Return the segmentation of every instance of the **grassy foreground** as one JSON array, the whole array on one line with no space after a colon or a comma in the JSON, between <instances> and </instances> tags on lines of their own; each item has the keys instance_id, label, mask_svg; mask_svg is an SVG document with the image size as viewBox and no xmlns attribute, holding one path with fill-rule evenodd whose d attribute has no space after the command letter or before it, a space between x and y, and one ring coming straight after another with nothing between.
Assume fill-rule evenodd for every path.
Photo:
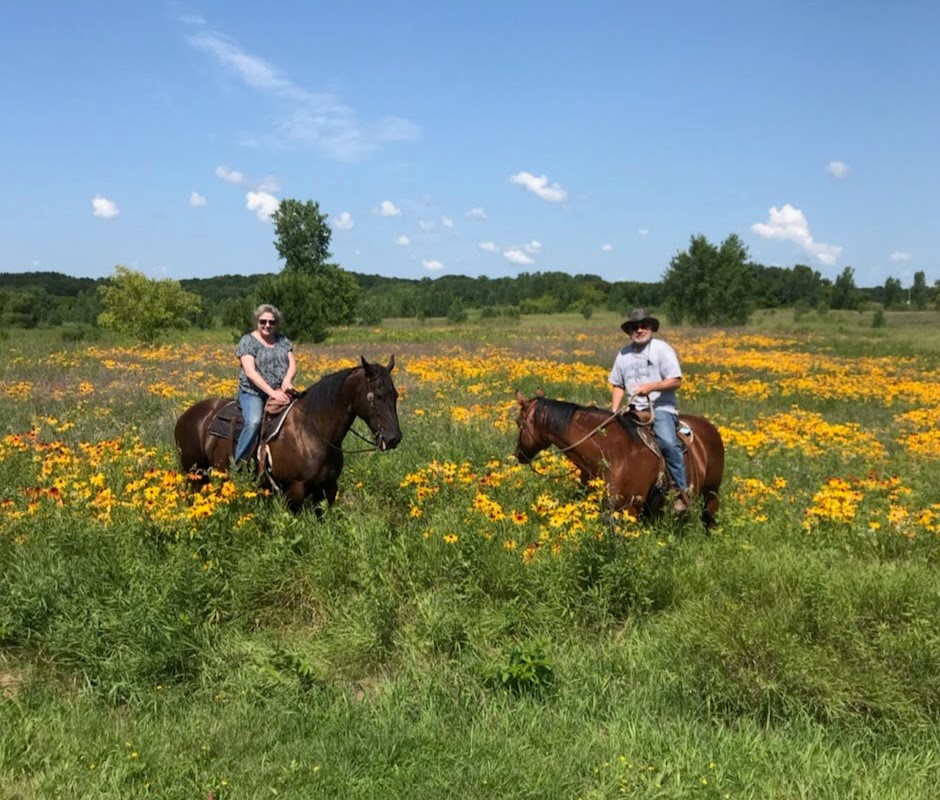
<instances>
[{"instance_id":1,"label":"grassy foreground","mask_svg":"<svg viewBox=\"0 0 940 800\"><path fill-rule=\"evenodd\" d=\"M0 797L343 798L933 798L940 770L940 314L889 314L879 329L863 314L793 317L778 311L745 330L663 329L685 366L682 407L717 422L729 452L717 531L664 519L645 525L610 513L600 487L584 494L562 458L546 455L531 470L514 464L516 388L585 403L608 401L607 371L623 339L613 315L447 325L394 323L375 330L342 330L328 346L300 347L301 384L356 360L395 357L404 443L393 454L350 454L337 505L319 522L311 511L295 517L247 483L218 477L202 496L188 497L176 468L171 429L178 413L196 398L235 391L233 344L225 333L147 349L112 340L65 343L51 330L8 338L0 385Z\"/></svg>"}]
</instances>

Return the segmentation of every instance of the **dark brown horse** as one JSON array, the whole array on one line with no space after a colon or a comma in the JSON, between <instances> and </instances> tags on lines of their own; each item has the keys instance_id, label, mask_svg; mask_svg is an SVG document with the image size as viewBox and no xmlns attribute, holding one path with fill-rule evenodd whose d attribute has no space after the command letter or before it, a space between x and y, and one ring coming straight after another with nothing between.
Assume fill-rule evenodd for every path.
<instances>
[{"instance_id":1,"label":"dark brown horse","mask_svg":"<svg viewBox=\"0 0 940 800\"><path fill-rule=\"evenodd\" d=\"M373 434L376 448L383 451L397 447L401 439L397 410L398 394L391 377L394 361L393 355L386 367L361 359L361 366L345 369L326 376L302 393L288 413L277 436L267 444L270 454L269 472L272 481L285 495L290 507L298 511L308 497L316 504L324 499L332 506L337 494L337 482L344 465L343 440L357 416L364 420ZM217 412L230 401L223 398L210 398L195 404L179 417L174 432L183 470L203 471L211 467L225 472L229 467L233 446L231 438L219 438L209 433L209 424Z\"/></svg>"},{"instance_id":2,"label":"dark brown horse","mask_svg":"<svg viewBox=\"0 0 940 800\"><path fill-rule=\"evenodd\" d=\"M634 423L628 418L622 422L607 410L539 397L528 399L517 391L520 412L517 421L519 435L516 447L516 457L522 463L528 463L541 451L553 445L559 448L580 470L582 483L600 477L605 480L615 509L624 509L636 517L655 513L662 506L663 492L655 490L662 466L660 459L642 441ZM693 440L685 460L690 493L699 494L705 499L702 520L708 529L714 525L719 504L718 493L724 466L724 447L720 434L712 424L702 417L681 414L680 420L692 430Z\"/></svg>"}]
</instances>

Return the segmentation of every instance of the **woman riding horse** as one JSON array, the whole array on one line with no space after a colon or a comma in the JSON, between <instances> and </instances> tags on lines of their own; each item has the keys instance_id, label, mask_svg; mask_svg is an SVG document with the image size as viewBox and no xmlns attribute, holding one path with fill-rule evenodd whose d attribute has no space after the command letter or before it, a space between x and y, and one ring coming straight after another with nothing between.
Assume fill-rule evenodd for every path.
<instances>
[{"instance_id":1,"label":"woman riding horse","mask_svg":"<svg viewBox=\"0 0 940 800\"><path fill-rule=\"evenodd\" d=\"M343 440L357 417L364 420L372 432L376 449L382 451L395 448L402 439L396 407L398 394L391 377L395 362L393 355L386 367L361 359L361 365L328 375L301 394L287 412L277 436L264 444L269 455L266 476L275 488L283 492L292 510L299 510L308 497L316 503L325 500L332 506L337 494L338 480L344 464ZM227 471L233 450L232 438L211 434L209 425L220 409L231 401L225 398L211 398L197 403L182 414L176 423L175 436L183 470L203 473L210 468Z\"/></svg>"}]
</instances>

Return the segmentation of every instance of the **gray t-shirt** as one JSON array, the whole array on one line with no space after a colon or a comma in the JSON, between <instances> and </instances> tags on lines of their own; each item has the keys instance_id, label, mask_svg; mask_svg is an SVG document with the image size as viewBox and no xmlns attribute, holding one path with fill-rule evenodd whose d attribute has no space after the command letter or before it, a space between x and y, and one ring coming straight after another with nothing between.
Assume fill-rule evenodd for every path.
<instances>
[{"instance_id":1,"label":"gray t-shirt","mask_svg":"<svg viewBox=\"0 0 940 800\"><path fill-rule=\"evenodd\" d=\"M236 355L239 360L245 355L253 356L256 368L261 375L272 388L279 389L289 367L288 353L292 350L292 344L288 338L281 334L275 334L274 344L268 347L250 333L243 335L236 348ZM245 392L263 397L267 396L249 380L243 368L239 369L239 392Z\"/></svg>"},{"instance_id":2,"label":"gray t-shirt","mask_svg":"<svg viewBox=\"0 0 940 800\"><path fill-rule=\"evenodd\" d=\"M636 386L649 382L656 382L671 378L681 378L682 374L677 355L672 347L658 339L651 339L647 344L636 350L632 343L628 343L617 356L609 376L609 384L625 389L627 397L631 396ZM676 390L663 392L652 392L650 396L656 409L663 409L677 414ZM646 408L648 404L645 398L638 398L634 404L639 408Z\"/></svg>"}]
</instances>

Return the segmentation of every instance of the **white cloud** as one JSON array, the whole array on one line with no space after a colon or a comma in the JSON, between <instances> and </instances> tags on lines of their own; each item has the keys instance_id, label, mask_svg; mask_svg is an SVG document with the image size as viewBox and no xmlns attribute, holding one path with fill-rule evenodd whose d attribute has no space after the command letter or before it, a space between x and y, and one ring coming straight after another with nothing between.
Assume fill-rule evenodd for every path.
<instances>
[{"instance_id":1,"label":"white cloud","mask_svg":"<svg viewBox=\"0 0 940 800\"><path fill-rule=\"evenodd\" d=\"M530 173L523 171L511 176L509 181L522 186L542 199L549 202L563 202L567 197L567 193L559 184L555 183L549 186L547 176L543 176L537 177Z\"/></svg>"},{"instance_id":2,"label":"white cloud","mask_svg":"<svg viewBox=\"0 0 940 800\"><path fill-rule=\"evenodd\" d=\"M395 239L394 243L399 246L406 247L410 245L410 238L406 235L401 235Z\"/></svg>"},{"instance_id":3,"label":"white cloud","mask_svg":"<svg viewBox=\"0 0 940 800\"><path fill-rule=\"evenodd\" d=\"M190 195L189 203L191 206L198 207L205 206L207 203L207 199L198 192L194 191Z\"/></svg>"},{"instance_id":4,"label":"white cloud","mask_svg":"<svg viewBox=\"0 0 940 800\"><path fill-rule=\"evenodd\" d=\"M381 216L400 216L402 212L400 208L395 205L391 200L383 200L377 210L377 213Z\"/></svg>"},{"instance_id":5,"label":"white cloud","mask_svg":"<svg viewBox=\"0 0 940 800\"><path fill-rule=\"evenodd\" d=\"M246 195L246 207L255 212L259 220L266 222L270 222L273 215L277 210L279 206L279 200L271 194L264 192L248 192Z\"/></svg>"},{"instance_id":6,"label":"white cloud","mask_svg":"<svg viewBox=\"0 0 940 800\"><path fill-rule=\"evenodd\" d=\"M244 174L225 165L218 165L215 170L215 175L224 181L234 184L241 184L245 182L245 178Z\"/></svg>"},{"instance_id":7,"label":"white cloud","mask_svg":"<svg viewBox=\"0 0 940 800\"><path fill-rule=\"evenodd\" d=\"M119 215L119 210L115 202L99 195L97 195L92 199L93 213L94 216L106 219L110 219Z\"/></svg>"},{"instance_id":8,"label":"white cloud","mask_svg":"<svg viewBox=\"0 0 940 800\"><path fill-rule=\"evenodd\" d=\"M894 251L890 256L890 260L893 262L904 262L912 260L912 254L908 252L904 251Z\"/></svg>"},{"instance_id":9,"label":"white cloud","mask_svg":"<svg viewBox=\"0 0 940 800\"><path fill-rule=\"evenodd\" d=\"M209 30L200 30L185 37L191 47L210 54L223 67L253 89L281 100L284 105L279 127L281 133L339 160L354 160L376 149L378 143L418 138L420 128L409 120L395 116L388 116L372 124L362 125L355 111L330 92L315 92L298 85L267 60L246 51L222 33Z\"/></svg>"},{"instance_id":10,"label":"white cloud","mask_svg":"<svg viewBox=\"0 0 940 800\"><path fill-rule=\"evenodd\" d=\"M764 238L788 240L794 242L814 256L822 263L828 265L834 264L841 254L843 247L815 241L809 231L808 222L800 209L795 208L789 204L785 204L780 210L775 207L770 208L768 223L756 223L750 227L753 232Z\"/></svg>"},{"instance_id":11,"label":"white cloud","mask_svg":"<svg viewBox=\"0 0 940 800\"><path fill-rule=\"evenodd\" d=\"M431 271L438 271L444 268L445 265L441 262L437 260L433 259L429 260L425 259L422 262L423 267Z\"/></svg>"},{"instance_id":12,"label":"white cloud","mask_svg":"<svg viewBox=\"0 0 940 800\"><path fill-rule=\"evenodd\" d=\"M280 182L275 178L268 176L260 181L255 187L255 191L271 193L279 192L281 188Z\"/></svg>"},{"instance_id":13,"label":"white cloud","mask_svg":"<svg viewBox=\"0 0 940 800\"><path fill-rule=\"evenodd\" d=\"M535 240L523 245L525 251L531 254L535 254L541 251L542 247L541 243Z\"/></svg>"},{"instance_id":14,"label":"white cloud","mask_svg":"<svg viewBox=\"0 0 940 800\"><path fill-rule=\"evenodd\" d=\"M351 213L347 211L342 211L333 222L333 228L340 230L349 230L353 228L355 223Z\"/></svg>"},{"instance_id":15,"label":"white cloud","mask_svg":"<svg viewBox=\"0 0 940 800\"><path fill-rule=\"evenodd\" d=\"M510 248L503 252L504 258L513 263L519 265L530 265L534 263L534 260L522 250L518 248Z\"/></svg>"},{"instance_id":16,"label":"white cloud","mask_svg":"<svg viewBox=\"0 0 940 800\"><path fill-rule=\"evenodd\" d=\"M612 244L606 243L602 244L600 249L604 252L609 252L613 251L614 248Z\"/></svg>"},{"instance_id":17,"label":"white cloud","mask_svg":"<svg viewBox=\"0 0 940 800\"><path fill-rule=\"evenodd\" d=\"M441 216L441 223L444 227L449 229L454 227L454 220L446 216Z\"/></svg>"},{"instance_id":18,"label":"white cloud","mask_svg":"<svg viewBox=\"0 0 940 800\"><path fill-rule=\"evenodd\" d=\"M647 228L641 228L637 230L639 235L644 237L648 235L649 233L649 229Z\"/></svg>"},{"instance_id":19,"label":"white cloud","mask_svg":"<svg viewBox=\"0 0 940 800\"><path fill-rule=\"evenodd\" d=\"M498 247L494 242L488 241L483 241L478 244L479 249L489 252L498 252Z\"/></svg>"},{"instance_id":20,"label":"white cloud","mask_svg":"<svg viewBox=\"0 0 940 800\"><path fill-rule=\"evenodd\" d=\"M419 220L418 225L419 229L424 232L430 232L434 227L434 223L430 221Z\"/></svg>"},{"instance_id":21,"label":"white cloud","mask_svg":"<svg viewBox=\"0 0 940 800\"><path fill-rule=\"evenodd\" d=\"M841 161L831 161L827 166L827 172L834 177L838 179L844 178L848 174L849 169L848 165Z\"/></svg>"},{"instance_id":22,"label":"white cloud","mask_svg":"<svg viewBox=\"0 0 940 800\"><path fill-rule=\"evenodd\" d=\"M482 208L477 207L469 210L465 215L469 218L479 220L487 220L488 218L487 212Z\"/></svg>"}]
</instances>

